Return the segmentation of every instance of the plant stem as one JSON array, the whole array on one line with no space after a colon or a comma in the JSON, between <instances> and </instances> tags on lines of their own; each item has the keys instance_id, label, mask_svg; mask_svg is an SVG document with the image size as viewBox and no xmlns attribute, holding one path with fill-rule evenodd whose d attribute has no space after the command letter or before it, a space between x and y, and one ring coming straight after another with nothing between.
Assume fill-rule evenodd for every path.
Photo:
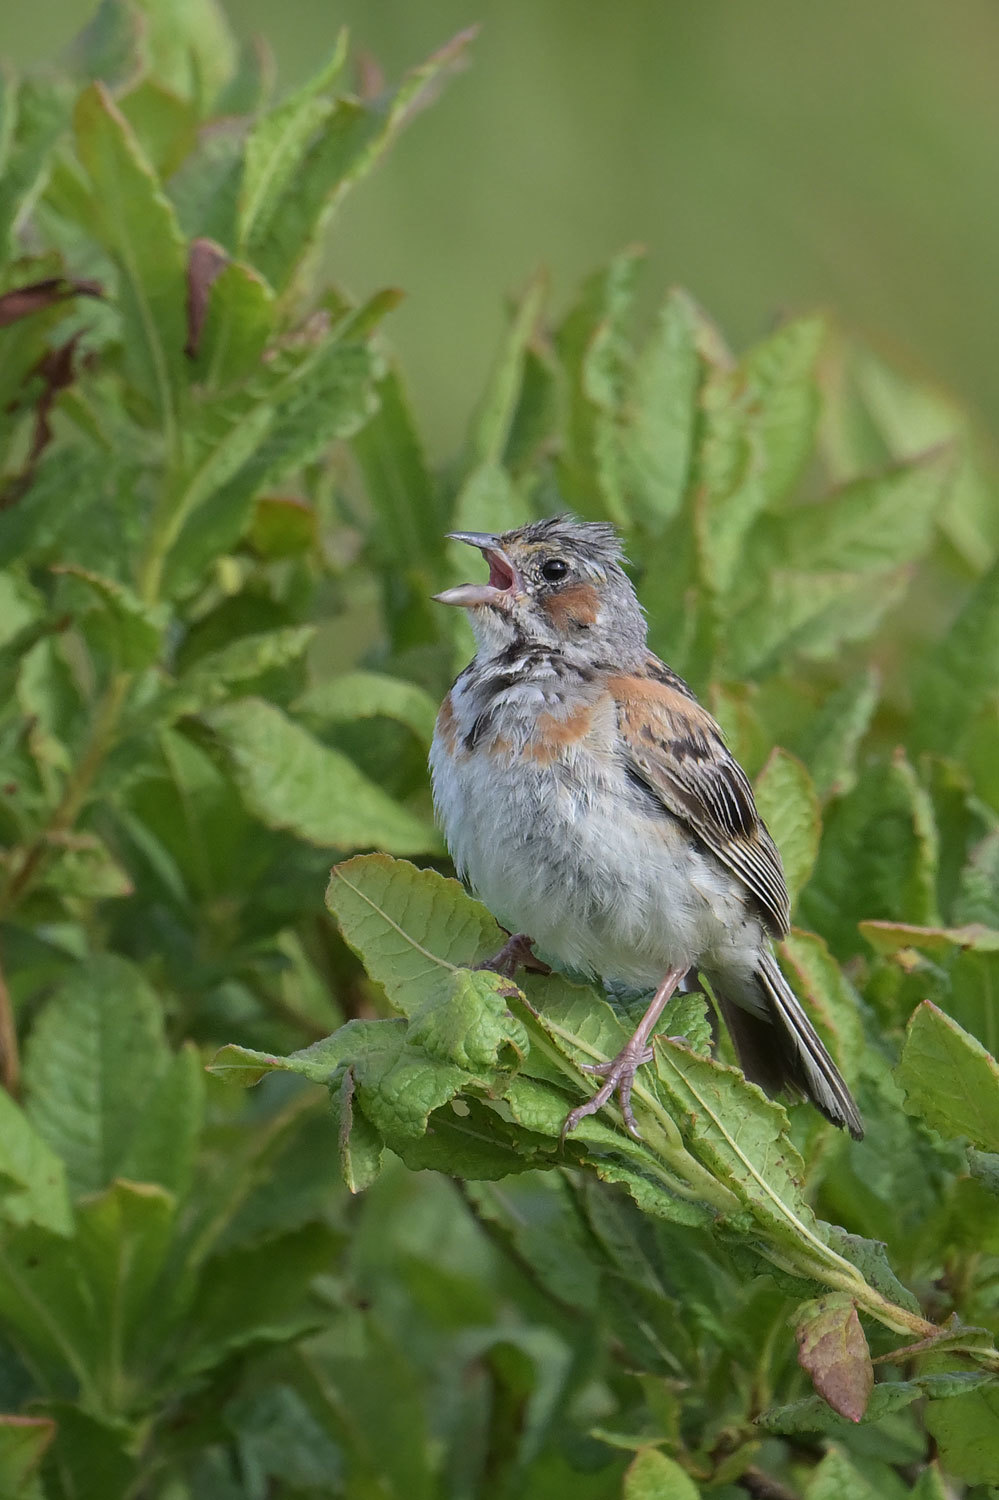
<instances>
[{"instance_id":1,"label":"plant stem","mask_svg":"<svg viewBox=\"0 0 999 1500\"><path fill-rule=\"evenodd\" d=\"M97 707L89 743L79 763L69 775L59 802L46 825L24 849L20 861L11 871L0 892L0 919L12 910L27 892L42 869L56 837L72 827L84 804L93 782L113 743L118 721L132 680L131 673L118 673L113 677Z\"/></svg>"}]
</instances>

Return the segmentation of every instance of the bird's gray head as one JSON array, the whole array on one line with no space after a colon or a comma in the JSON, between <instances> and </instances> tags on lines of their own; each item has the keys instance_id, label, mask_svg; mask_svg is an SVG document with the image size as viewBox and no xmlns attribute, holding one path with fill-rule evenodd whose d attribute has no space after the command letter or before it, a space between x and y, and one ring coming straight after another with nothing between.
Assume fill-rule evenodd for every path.
<instances>
[{"instance_id":1,"label":"bird's gray head","mask_svg":"<svg viewBox=\"0 0 999 1500\"><path fill-rule=\"evenodd\" d=\"M613 526L603 523L585 523L568 516L556 516L501 534L458 532L451 538L479 548L490 566L487 583L460 585L435 596L439 602L466 607L480 652L490 656L518 643L552 649L583 665L589 661L611 661L626 668L643 654L648 630L632 585L621 565L621 542Z\"/></svg>"}]
</instances>

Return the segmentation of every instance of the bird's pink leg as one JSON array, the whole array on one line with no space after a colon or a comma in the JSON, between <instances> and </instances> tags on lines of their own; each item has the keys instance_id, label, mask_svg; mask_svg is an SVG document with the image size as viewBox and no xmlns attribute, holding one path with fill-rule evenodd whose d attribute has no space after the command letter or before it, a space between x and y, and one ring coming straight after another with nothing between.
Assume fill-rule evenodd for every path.
<instances>
[{"instance_id":1,"label":"bird's pink leg","mask_svg":"<svg viewBox=\"0 0 999 1500\"><path fill-rule=\"evenodd\" d=\"M631 1108L630 1099L636 1070L654 1056L648 1039L663 1010L688 970L687 965L669 970L660 984L635 1032L615 1058L605 1063L580 1065L584 1070L604 1077L605 1082L589 1101L569 1112L560 1133L562 1139L578 1125L582 1119L600 1110L616 1091L627 1129L637 1139L642 1139Z\"/></svg>"},{"instance_id":2,"label":"bird's pink leg","mask_svg":"<svg viewBox=\"0 0 999 1500\"><path fill-rule=\"evenodd\" d=\"M534 940L526 934L519 933L510 936L501 950L491 958L482 961L473 967L477 970L488 970L496 972L507 978L513 979L518 969L522 968L530 972L550 974L552 968L534 955L533 950Z\"/></svg>"}]
</instances>

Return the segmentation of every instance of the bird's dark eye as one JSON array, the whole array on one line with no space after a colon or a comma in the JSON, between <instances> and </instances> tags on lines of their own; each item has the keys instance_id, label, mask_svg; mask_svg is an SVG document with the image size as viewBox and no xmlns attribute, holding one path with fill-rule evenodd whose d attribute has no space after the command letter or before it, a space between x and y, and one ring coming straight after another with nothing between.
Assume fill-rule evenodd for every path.
<instances>
[{"instance_id":1,"label":"bird's dark eye","mask_svg":"<svg viewBox=\"0 0 999 1500\"><path fill-rule=\"evenodd\" d=\"M560 558L551 558L542 564L540 570L542 577L548 582L556 582L564 578L570 571L568 562Z\"/></svg>"}]
</instances>

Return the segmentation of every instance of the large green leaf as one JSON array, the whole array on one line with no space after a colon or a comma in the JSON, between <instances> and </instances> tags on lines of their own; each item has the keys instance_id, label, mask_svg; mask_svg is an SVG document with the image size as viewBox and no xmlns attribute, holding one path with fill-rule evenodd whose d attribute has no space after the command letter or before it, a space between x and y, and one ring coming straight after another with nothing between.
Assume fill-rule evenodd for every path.
<instances>
[{"instance_id":1,"label":"large green leaf","mask_svg":"<svg viewBox=\"0 0 999 1500\"><path fill-rule=\"evenodd\" d=\"M373 846L405 854L439 850L441 841L429 818L422 818L400 806L363 775L346 756L324 746L296 722L262 699L242 698L209 710L203 716L224 756L225 765L250 811L269 827L285 829L318 846L345 849Z\"/></svg>"},{"instance_id":2,"label":"large green leaf","mask_svg":"<svg viewBox=\"0 0 999 1500\"><path fill-rule=\"evenodd\" d=\"M169 1064L170 1055L164 1037L162 1016L157 998L137 969L117 956L101 955L80 962L51 998L34 1026L26 1052L24 1073L28 1116L50 1146L65 1163L72 1188L78 1192L101 1190L120 1171L149 1102L149 1096Z\"/></svg>"},{"instance_id":3,"label":"large green leaf","mask_svg":"<svg viewBox=\"0 0 999 1500\"><path fill-rule=\"evenodd\" d=\"M783 863L788 888L793 904L812 872L819 848L821 821L816 790L804 765L788 752L778 748L772 752L755 783L755 792L758 809L777 845Z\"/></svg>"},{"instance_id":4,"label":"large green leaf","mask_svg":"<svg viewBox=\"0 0 999 1500\"><path fill-rule=\"evenodd\" d=\"M907 1107L927 1120L929 1124L946 1136L965 1136L976 1146L991 1152L999 1151L999 1066L981 1044L929 1001L922 1002L910 1020L901 1059L896 1076L907 1096Z\"/></svg>"},{"instance_id":5,"label":"large green leaf","mask_svg":"<svg viewBox=\"0 0 999 1500\"><path fill-rule=\"evenodd\" d=\"M70 1234L72 1223L64 1164L33 1126L7 1092L0 1090L0 1218L15 1225L34 1224L58 1234Z\"/></svg>"},{"instance_id":6,"label":"large green leaf","mask_svg":"<svg viewBox=\"0 0 999 1500\"><path fill-rule=\"evenodd\" d=\"M394 1004L407 1014L436 993L443 979L457 968L482 960L503 947L503 932L485 908L470 898L458 883L430 870L417 870L410 864L375 854L356 858L333 868L326 901L348 943L361 956L372 978L381 984Z\"/></svg>"},{"instance_id":7,"label":"large green leaf","mask_svg":"<svg viewBox=\"0 0 999 1500\"><path fill-rule=\"evenodd\" d=\"M983 703L999 691L999 561L983 577L960 610L947 635L926 653L918 670L914 708L913 731L916 746L951 753Z\"/></svg>"},{"instance_id":8,"label":"large green leaf","mask_svg":"<svg viewBox=\"0 0 999 1500\"><path fill-rule=\"evenodd\" d=\"M11 1500L36 1500L42 1493L33 1487L33 1478L55 1433L55 1423L51 1417L0 1415L0 1491Z\"/></svg>"},{"instance_id":9,"label":"large green leaf","mask_svg":"<svg viewBox=\"0 0 999 1500\"><path fill-rule=\"evenodd\" d=\"M90 227L117 262L120 274L118 290L126 364L135 383L154 406L159 424L175 446L179 439L179 401L187 380L183 353L186 340L185 248L175 216L125 119L102 84L96 82L81 95L75 114L77 150L92 185L94 219Z\"/></svg>"}]
</instances>

